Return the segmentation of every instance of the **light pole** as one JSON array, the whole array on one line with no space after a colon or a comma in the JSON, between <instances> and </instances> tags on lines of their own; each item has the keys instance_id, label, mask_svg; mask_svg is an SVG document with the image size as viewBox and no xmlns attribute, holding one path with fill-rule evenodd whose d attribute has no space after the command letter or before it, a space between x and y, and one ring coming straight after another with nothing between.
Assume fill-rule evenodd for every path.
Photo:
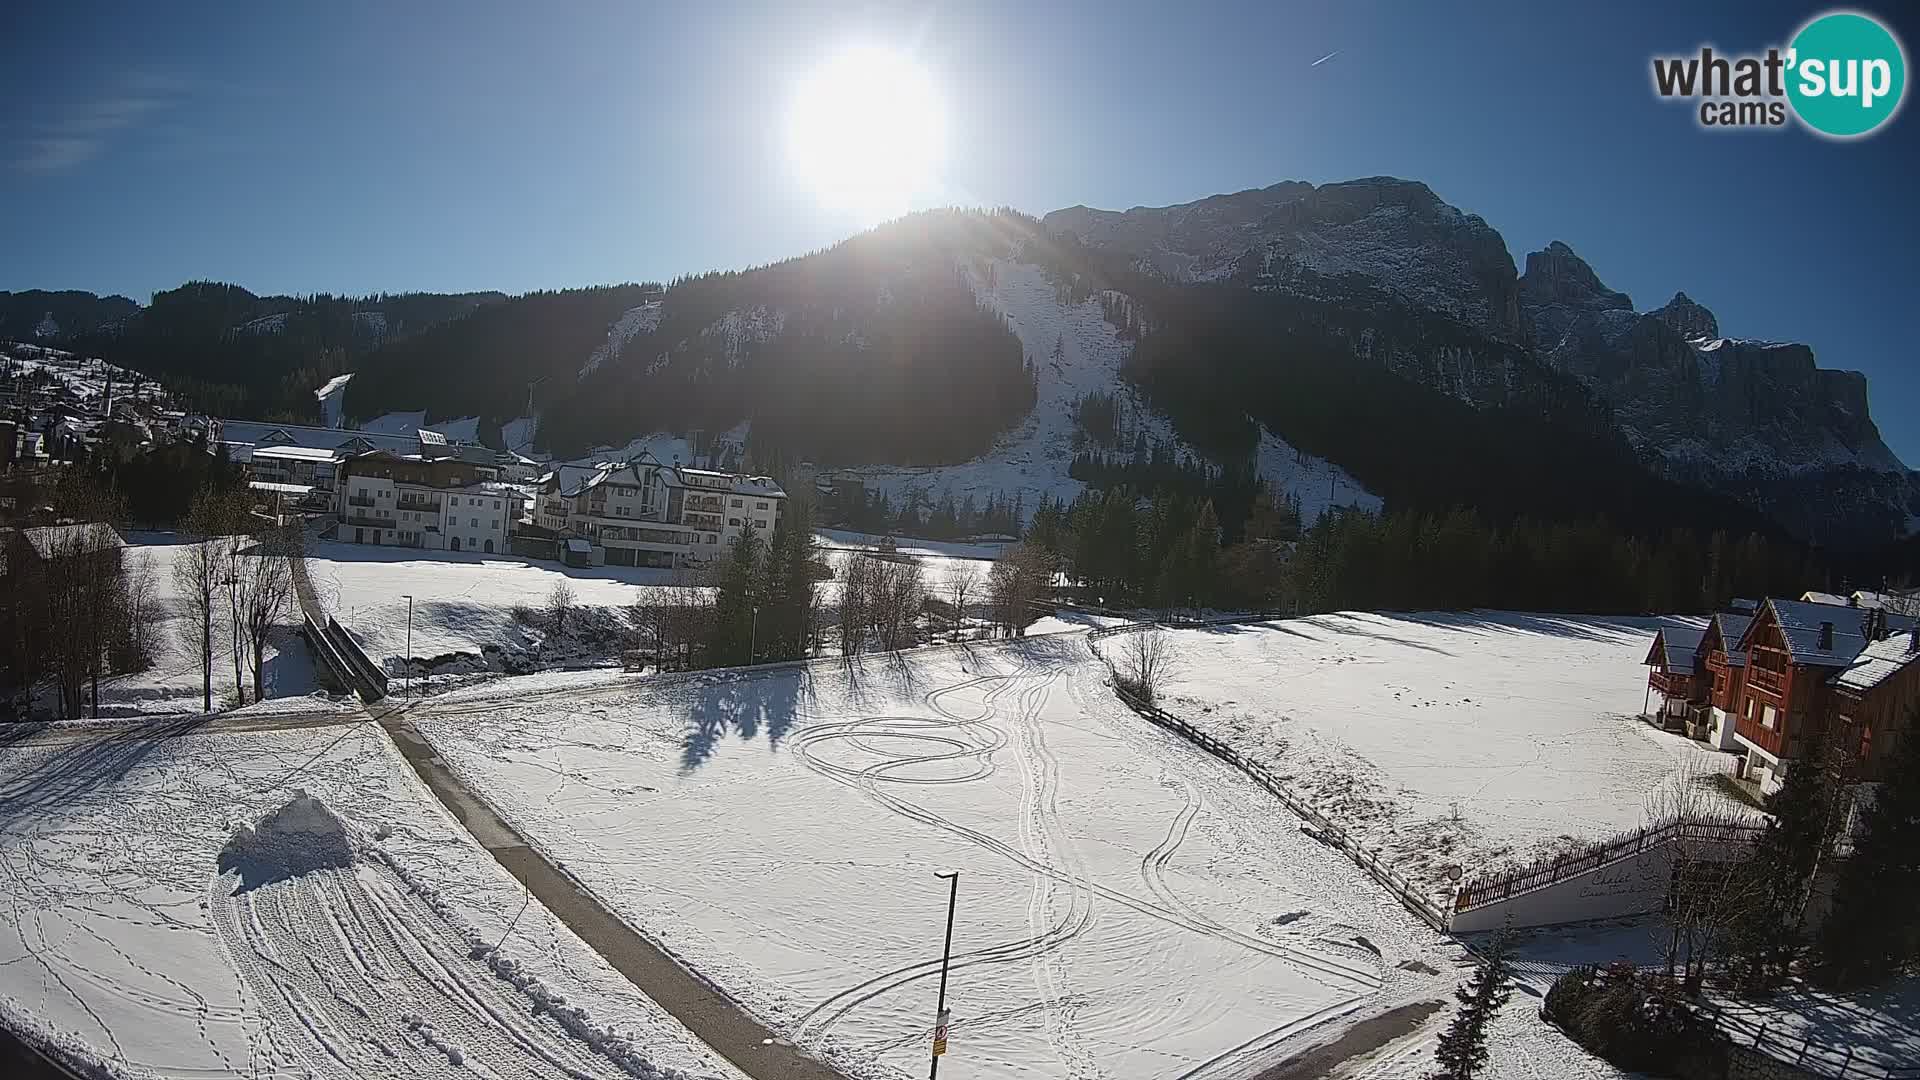
<instances>
[{"instance_id":1,"label":"light pole","mask_svg":"<svg viewBox=\"0 0 1920 1080\"><path fill-rule=\"evenodd\" d=\"M406 677L405 690L406 696L411 696L413 661L411 645L411 629L413 614L414 599L412 594L403 594L408 602L408 611L406 641Z\"/></svg>"},{"instance_id":2,"label":"light pole","mask_svg":"<svg viewBox=\"0 0 1920 1080\"><path fill-rule=\"evenodd\" d=\"M929 1080L937 1080L939 1059L946 1053L948 1018L945 1001L951 954L951 949L959 873L935 873L936 878L948 880L950 884L949 904L936 1017L936 1023L932 1047Z\"/></svg>"},{"instance_id":3,"label":"light pole","mask_svg":"<svg viewBox=\"0 0 1920 1080\"><path fill-rule=\"evenodd\" d=\"M754 663L757 650L757 627L758 603L751 606L750 634L749 665Z\"/></svg>"}]
</instances>

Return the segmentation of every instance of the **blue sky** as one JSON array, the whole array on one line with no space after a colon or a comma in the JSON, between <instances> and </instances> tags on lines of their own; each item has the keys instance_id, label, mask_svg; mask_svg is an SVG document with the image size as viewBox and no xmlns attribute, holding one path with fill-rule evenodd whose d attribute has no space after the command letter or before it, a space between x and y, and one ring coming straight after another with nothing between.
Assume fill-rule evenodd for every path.
<instances>
[{"instance_id":1,"label":"blue sky","mask_svg":"<svg viewBox=\"0 0 1920 1080\"><path fill-rule=\"evenodd\" d=\"M1301 4L949 3L903 4L552 4L100 5L26 1L0 17L0 285L147 294L194 277L233 281L259 292L527 289L653 278L765 262L828 245L868 222L824 206L786 167L785 121L794 88L821 58L854 41L912 49L947 105L948 159L927 201L1014 206L1037 213L1076 203L1119 208L1175 202L1292 178L1322 182L1380 173L1416 178L1501 230L1517 262L1552 239L1567 240L1611 285L1651 308L1681 289L1716 312L1726 333L1809 341L1825 366L1866 370L1882 432L1909 463L1920 464L1920 374L1913 362L1920 120L1911 106L1870 140L1829 143L1801 132L1729 134L1700 131L1686 107L1654 100L1647 69L1652 54L1781 45L1820 5ZM1920 13L1880 4L1910 49L1920 40Z\"/></svg>"}]
</instances>

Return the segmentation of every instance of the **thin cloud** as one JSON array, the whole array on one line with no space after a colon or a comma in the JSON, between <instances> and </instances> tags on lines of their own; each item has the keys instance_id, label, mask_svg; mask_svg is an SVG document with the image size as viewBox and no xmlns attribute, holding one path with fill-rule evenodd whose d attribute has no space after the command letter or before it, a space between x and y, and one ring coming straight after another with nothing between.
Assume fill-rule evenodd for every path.
<instances>
[{"instance_id":1,"label":"thin cloud","mask_svg":"<svg viewBox=\"0 0 1920 1080\"><path fill-rule=\"evenodd\" d=\"M113 94L87 101L63 103L44 107L34 127L34 134L18 141L13 158L13 167L22 172L41 174L58 173L73 169L99 156L114 139L138 127L144 121L177 103L180 89L178 82L151 75L131 76Z\"/></svg>"},{"instance_id":2,"label":"thin cloud","mask_svg":"<svg viewBox=\"0 0 1920 1080\"><path fill-rule=\"evenodd\" d=\"M1338 55L1340 51L1337 49L1312 62L1309 66L1316 67L1324 63Z\"/></svg>"}]
</instances>

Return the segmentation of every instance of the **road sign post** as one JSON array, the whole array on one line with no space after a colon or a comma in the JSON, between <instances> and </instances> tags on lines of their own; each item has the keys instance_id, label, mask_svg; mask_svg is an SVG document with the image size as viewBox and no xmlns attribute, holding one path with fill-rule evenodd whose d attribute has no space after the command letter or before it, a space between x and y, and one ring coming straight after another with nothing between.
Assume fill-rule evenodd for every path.
<instances>
[{"instance_id":1,"label":"road sign post","mask_svg":"<svg viewBox=\"0 0 1920 1080\"><path fill-rule=\"evenodd\" d=\"M937 1008L937 1018L932 1046L929 1080L937 1080L940 1058L946 1053L949 1022L949 1012L945 1003L951 955L951 951L959 872L936 873L937 878L948 880L950 884L949 904Z\"/></svg>"}]
</instances>

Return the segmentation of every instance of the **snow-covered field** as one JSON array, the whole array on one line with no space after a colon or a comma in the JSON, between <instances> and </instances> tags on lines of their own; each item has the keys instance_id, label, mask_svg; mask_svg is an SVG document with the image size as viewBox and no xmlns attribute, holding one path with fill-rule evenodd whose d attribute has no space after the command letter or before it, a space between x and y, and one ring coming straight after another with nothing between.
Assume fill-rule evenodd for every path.
<instances>
[{"instance_id":1,"label":"snow-covered field","mask_svg":"<svg viewBox=\"0 0 1920 1080\"><path fill-rule=\"evenodd\" d=\"M100 716L109 717L203 712L203 679L197 646L188 641L187 608L178 596L171 572L176 558L187 549L174 535L164 533L134 533L127 536L126 564L129 568L150 559L157 606L146 627L155 662L148 670L103 680L100 690ZM262 680L268 698L300 697L318 690L310 654L293 624L298 615L291 615L289 624L272 634ZM216 644L213 697L216 710L235 698L233 666L224 639ZM55 698L51 688L45 688L36 698L41 707L50 708ZM251 694L251 674L246 673L246 693Z\"/></svg>"},{"instance_id":2,"label":"snow-covered field","mask_svg":"<svg viewBox=\"0 0 1920 1080\"><path fill-rule=\"evenodd\" d=\"M720 1079L739 1076L590 951L538 904L523 908L523 890L438 806L376 726L325 719L327 725L228 731L187 720L113 732L61 730L8 737L0 757L0 1018L13 1028L125 1073L184 1078L553 1077L656 1077L660 1068Z\"/></svg>"},{"instance_id":3,"label":"snow-covered field","mask_svg":"<svg viewBox=\"0 0 1920 1080\"><path fill-rule=\"evenodd\" d=\"M1648 794L1687 775L1729 770L1731 758L1638 721L1647 681L1642 662L1661 620L1477 612L1392 614L1344 613L1261 624L1169 631L1182 667L1163 692L1163 707L1241 749L1262 756L1306 798L1340 821L1438 896L1450 895L1453 876L1583 840L1596 839L1643 825Z\"/></svg>"},{"instance_id":4,"label":"snow-covered field","mask_svg":"<svg viewBox=\"0 0 1920 1080\"><path fill-rule=\"evenodd\" d=\"M548 857L561 863L622 918L656 939L776 1028L860 1078L905 1077L925 1067L947 893L935 871L961 872L952 987L952 1076L1244 1077L1384 1008L1447 994L1461 955L1424 929L1348 862L1300 834L1296 821L1264 791L1119 706L1077 635L995 646L930 649L842 664L660 678L548 676L509 697L492 688L453 691L416 709L413 720L455 772ZM1551 1059L1569 1054L1551 1033L1526 1045Z\"/></svg>"},{"instance_id":5,"label":"snow-covered field","mask_svg":"<svg viewBox=\"0 0 1920 1080\"><path fill-rule=\"evenodd\" d=\"M537 648L538 642L512 616L516 605L542 610L556 583L567 583L580 606L622 608L635 602L647 585L660 585L671 579L671 571L632 567L562 568L557 564L533 563L511 557L318 542L310 547L309 572L323 605L349 629L376 660L392 658L394 670L408 649L408 594L413 597L412 656L423 661L458 654L478 656L487 648L525 651Z\"/></svg>"}]
</instances>

